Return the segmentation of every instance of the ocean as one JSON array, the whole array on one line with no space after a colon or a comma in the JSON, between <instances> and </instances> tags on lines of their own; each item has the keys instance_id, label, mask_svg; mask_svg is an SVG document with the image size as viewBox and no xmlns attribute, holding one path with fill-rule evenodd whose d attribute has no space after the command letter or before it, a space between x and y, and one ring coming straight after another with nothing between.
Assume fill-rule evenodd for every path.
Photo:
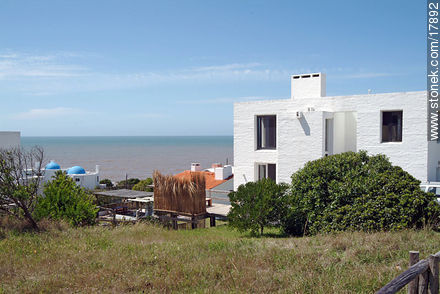
<instances>
[{"instance_id":1,"label":"ocean","mask_svg":"<svg viewBox=\"0 0 440 294\"><path fill-rule=\"evenodd\" d=\"M100 166L101 179L108 178L115 181L125 179L126 173L129 178L142 178L151 177L154 170L158 170L163 173L174 174L189 169L192 162L199 162L203 168L210 168L212 163L233 164L233 136L142 136L130 137L126 136L110 137L98 136L100 137L21 137L21 145L26 149L36 145L43 147L45 154L45 162L52 160L56 161L63 169L78 165L88 170L94 171L96 164Z\"/></svg>"}]
</instances>

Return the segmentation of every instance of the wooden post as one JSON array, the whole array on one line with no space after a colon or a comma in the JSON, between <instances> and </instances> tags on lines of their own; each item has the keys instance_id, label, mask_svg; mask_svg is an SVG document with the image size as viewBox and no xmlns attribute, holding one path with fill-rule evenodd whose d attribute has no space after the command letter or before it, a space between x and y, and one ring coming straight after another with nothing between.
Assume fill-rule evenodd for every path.
<instances>
[{"instance_id":1,"label":"wooden post","mask_svg":"<svg viewBox=\"0 0 440 294\"><path fill-rule=\"evenodd\" d=\"M212 216L211 214L210 219L210 227L215 227L216 225L216 220L215 216Z\"/></svg>"},{"instance_id":2,"label":"wooden post","mask_svg":"<svg viewBox=\"0 0 440 294\"><path fill-rule=\"evenodd\" d=\"M172 223L172 227L174 230L178 230L177 217L177 215L175 214L171 214Z\"/></svg>"},{"instance_id":3,"label":"wooden post","mask_svg":"<svg viewBox=\"0 0 440 294\"><path fill-rule=\"evenodd\" d=\"M439 292L439 264L440 258L439 256L431 255L428 260L429 260L429 292L427 293L434 294L438 294Z\"/></svg>"},{"instance_id":4,"label":"wooden post","mask_svg":"<svg viewBox=\"0 0 440 294\"><path fill-rule=\"evenodd\" d=\"M408 284L407 293L410 294L418 294L418 290L419 280L418 275L415 279ZM415 264L419 261L419 252L417 251L411 251L409 252L410 256L409 263L409 267L410 267Z\"/></svg>"},{"instance_id":5,"label":"wooden post","mask_svg":"<svg viewBox=\"0 0 440 294\"><path fill-rule=\"evenodd\" d=\"M429 266L428 269L423 273L419 275L419 294L427 294L428 292L428 280Z\"/></svg>"},{"instance_id":6,"label":"wooden post","mask_svg":"<svg viewBox=\"0 0 440 294\"><path fill-rule=\"evenodd\" d=\"M113 215L112 221L112 225L114 228L117 224L116 219L116 213L114 210L112 211Z\"/></svg>"},{"instance_id":7,"label":"wooden post","mask_svg":"<svg viewBox=\"0 0 440 294\"><path fill-rule=\"evenodd\" d=\"M191 227L192 229L196 229L197 227L196 219L193 215L191 218Z\"/></svg>"}]
</instances>

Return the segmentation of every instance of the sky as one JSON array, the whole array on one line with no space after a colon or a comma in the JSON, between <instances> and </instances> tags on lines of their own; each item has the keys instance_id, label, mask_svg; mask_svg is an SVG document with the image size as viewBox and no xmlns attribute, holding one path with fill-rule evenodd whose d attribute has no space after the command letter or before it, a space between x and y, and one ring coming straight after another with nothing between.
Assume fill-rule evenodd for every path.
<instances>
[{"instance_id":1,"label":"sky","mask_svg":"<svg viewBox=\"0 0 440 294\"><path fill-rule=\"evenodd\" d=\"M359 0L305 1L287 0L257 1L221 0L179 1L71 0L36 1L0 0L0 130L19 130L23 136L78 136L209 135L233 135L233 102L269 99L288 99L290 95L290 74L324 72L327 76L327 96L365 94L370 89L374 93L426 90L426 15L425 1L402 0L372 1Z\"/></svg>"}]
</instances>

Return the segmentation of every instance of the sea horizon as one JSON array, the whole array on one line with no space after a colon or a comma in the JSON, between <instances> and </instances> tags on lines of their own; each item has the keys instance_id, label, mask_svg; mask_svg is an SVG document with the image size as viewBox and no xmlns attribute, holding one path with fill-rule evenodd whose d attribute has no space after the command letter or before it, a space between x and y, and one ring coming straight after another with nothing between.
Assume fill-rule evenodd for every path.
<instances>
[{"instance_id":1,"label":"sea horizon","mask_svg":"<svg viewBox=\"0 0 440 294\"><path fill-rule=\"evenodd\" d=\"M45 154L45 164L54 159L63 169L76 165L82 166L89 171L95 171L96 164L100 166L100 179L108 178L114 181L124 180L126 175L130 178L142 178L151 177L154 170L169 174L174 174L189 169L192 162L199 162L203 168L209 168L212 163L233 164L233 136L206 136L201 135L197 136L21 136L21 145L26 149L36 145L43 147Z\"/></svg>"}]
</instances>

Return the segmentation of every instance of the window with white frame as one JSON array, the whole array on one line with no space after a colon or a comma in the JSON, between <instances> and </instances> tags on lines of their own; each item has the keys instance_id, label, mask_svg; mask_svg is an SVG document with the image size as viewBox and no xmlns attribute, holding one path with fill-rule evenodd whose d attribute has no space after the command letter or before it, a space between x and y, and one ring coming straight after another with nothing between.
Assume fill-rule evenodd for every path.
<instances>
[{"instance_id":1,"label":"window with white frame","mask_svg":"<svg viewBox=\"0 0 440 294\"><path fill-rule=\"evenodd\" d=\"M257 122L256 120L257 126L257 150L264 149L276 149L276 115L265 115L263 116L257 116Z\"/></svg>"},{"instance_id":2,"label":"window with white frame","mask_svg":"<svg viewBox=\"0 0 440 294\"><path fill-rule=\"evenodd\" d=\"M276 164L273 164L266 163L262 164L258 164L257 167L257 172L258 178L256 179L260 180L265 178L269 178L273 180L274 181L276 181Z\"/></svg>"}]
</instances>

